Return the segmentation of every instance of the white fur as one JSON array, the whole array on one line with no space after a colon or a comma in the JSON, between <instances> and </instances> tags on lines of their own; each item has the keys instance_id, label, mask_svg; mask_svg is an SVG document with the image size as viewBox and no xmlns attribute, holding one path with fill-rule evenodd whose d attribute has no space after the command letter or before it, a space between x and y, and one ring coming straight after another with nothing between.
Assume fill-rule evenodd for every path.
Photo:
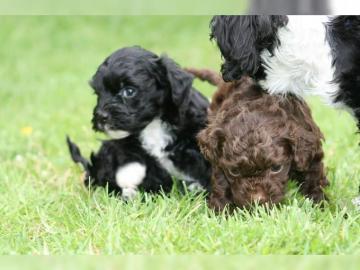
<instances>
[{"instance_id":1,"label":"white fur","mask_svg":"<svg viewBox=\"0 0 360 270\"><path fill-rule=\"evenodd\" d=\"M180 171L175 167L172 161L168 158L169 152L165 151L166 146L172 143L174 139L171 131L171 127L166 123L157 118L147 125L147 127L140 133L140 138L143 148L151 155L156 158L163 167L169 174L187 182L196 182L194 179Z\"/></svg>"},{"instance_id":2,"label":"white fur","mask_svg":"<svg viewBox=\"0 0 360 270\"><path fill-rule=\"evenodd\" d=\"M359 210L360 210L360 196L355 198L352 200L353 205Z\"/></svg>"},{"instance_id":3,"label":"white fur","mask_svg":"<svg viewBox=\"0 0 360 270\"><path fill-rule=\"evenodd\" d=\"M191 183L187 186L188 190L193 191L201 191L205 189L197 182L192 182L194 183Z\"/></svg>"},{"instance_id":4,"label":"white fur","mask_svg":"<svg viewBox=\"0 0 360 270\"><path fill-rule=\"evenodd\" d=\"M127 200L134 198L137 192L138 188L138 187L142 182L144 179L146 175L146 166L140 163L136 162L133 162L126 164L118 169L115 177L117 185L122 189L122 197Z\"/></svg>"},{"instance_id":5,"label":"white fur","mask_svg":"<svg viewBox=\"0 0 360 270\"><path fill-rule=\"evenodd\" d=\"M263 87L267 89L272 94L284 94L290 92L298 96L303 97L309 94L320 96L328 103L333 103L333 98L336 94L339 88L337 84L333 82L334 70L332 66L332 59L329 45L326 41L326 33L324 24L328 21L328 16L289 16L289 22L287 27L280 28L278 34L280 41L279 47L275 49L273 57L267 50L262 53L262 57L267 76L265 80L260 82Z\"/></svg>"},{"instance_id":6,"label":"white fur","mask_svg":"<svg viewBox=\"0 0 360 270\"><path fill-rule=\"evenodd\" d=\"M105 124L105 131L108 136L113 139L122 139L127 137L131 134L129 132L122 130L113 130L109 129Z\"/></svg>"}]
</instances>

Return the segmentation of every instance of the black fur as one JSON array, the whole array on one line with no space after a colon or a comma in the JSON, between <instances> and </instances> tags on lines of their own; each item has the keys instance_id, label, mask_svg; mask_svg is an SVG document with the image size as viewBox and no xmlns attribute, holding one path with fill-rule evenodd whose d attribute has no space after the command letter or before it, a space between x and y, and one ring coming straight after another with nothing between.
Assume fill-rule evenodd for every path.
<instances>
[{"instance_id":1,"label":"black fur","mask_svg":"<svg viewBox=\"0 0 360 270\"><path fill-rule=\"evenodd\" d=\"M192 83L193 79L192 75L181 69L176 63L166 56L160 57L139 47L130 47L118 50L105 60L91 80L90 84L98 97L98 102L94 110L93 125L94 129L98 131L104 131L104 127L99 120L99 116L104 112L109 118L107 122L111 129L119 129L128 131L132 133L136 133L140 131L156 117L161 117L161 119L169 123L186 132L190 137L199 130L199 125L204 127L206 120L206 111L209 104L207 99L192 87ZM133 99L125 99L118 95L120 90L125 87L135 88L139 92Z\"/></svg>"},{"instance_id":2,"label":"black fur","mask_svg":"<svg viewBox=\"0 0 360 270\"><path fill-rule=\"evenodd\" d=\"M239 79L244 75L248 75L258 80L264 78L265 74L261 62L260 54L265 48L271 53L278 43L277 32L278 28L286 25L288 21L287 16L279 15L264 16L261 15L257 16L214 16L210 24L211 28L211 39L215 39L224 59L221 69L224 81L231 81Z\"/></svg>"},{"instance_id":3,"label":"black fur","mask_svg":"<svg viewBox=\"0 0 360 270\"><path fill-rule=\"evenodd\" d=\"M72 142L68 137L67 141L71 156L74 162L83 164L84 160L88 165L85 169L86 173L84 182L87 187L88 185L95 186L108 187L109 194L113 192L121 196L122 189L116 184L115 177L116 170L123 165L132 162L137 162L146 165L146 176L141 185L139 186L140 190L147 192L158 192L162 189L165 193L170 191L173 183L172 178L161 166L156 160L144 151L139 142L135 137L129 137L121 140L109 140L103 142L100 149L96 154L91 153L90 161L88 161L82 156L78 146Z\"/></svg>"},{"instance_id":4,"label":"black fur","mask_svg":"<svg viewBox=\"0 0 360 270\"><path fill-rule=\"evenodd\" d=\"M91 162L85 163L79 150L74 144L68 141L69 147L73 160L87 165L92 185L99 186L109 185L109 190L121 193L121 189L116 185L115 176L116 170L127 163L136 161L146 166L146 178L140 186L144 191L156 192L160 190L169 191L172 183L170 174L157 158L143 148L140 134L148 124L155 119L159 119L169 127L173 141L163 149L176 168L184 174L194 179L206 189L208 188L211 172L210 166L200 153L195 136L206 125L207 109L209 105L208 100L192 87L193 77L179 67L176 63L166 56L158 56L139 47L129 47L118 50L108 57L99 67L90 83L97 96L97 104L94 109L92 122L94 130L110 134L109 130L121 130L129 133L128 137L103 142L99 152L91 157ZM123 95L127 88L136 94L130 97Z\"/></svg>"},{"instance_id":5,"label":"black fur","mask_svg":"<svg viewBox=\"0 0 360 270\"><path fill-rule=\"evenodd\" d=\"M360 16L336 16L327 26L327 38L332 49L333 63L335 70L335 80L340 86L340 90L338 94L335 98L335 101L342 102L352 109L357 121L358 127L360 130L360 48Z\"/></svg>"}]
</instances>

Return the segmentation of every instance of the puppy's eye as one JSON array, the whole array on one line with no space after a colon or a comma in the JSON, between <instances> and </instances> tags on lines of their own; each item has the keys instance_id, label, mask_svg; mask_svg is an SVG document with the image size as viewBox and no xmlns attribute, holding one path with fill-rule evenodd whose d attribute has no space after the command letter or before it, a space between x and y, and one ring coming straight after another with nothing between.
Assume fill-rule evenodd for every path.
<instances>
[{"instance_id":1,"label":"puppy's eye","mask_svg":"<svg viewBox=\"0 0 360 270\"><path fill-rule=\"evenodd\" d=\"M125 98L130 98L134 97L137 93L137 90L133 88L129 88L128 87L121 89L119 93L119 95L120 95Z\"/></svg>"},{"instance_id":2,"label":"puppy's eye","mask_svg":"<svg viewBox=\"0 0 360 270\"><path fill-rule=\"evenodd\" d=\"M272 167L271 165L270 171L271 169L271 173L279 173L283 168L283 166L281 165L273 165Z\"/></svg>"},{"instance_id":3,"label":"puppy's eye","mask_svg":"<svg viewBox=\"0 0 360 270\"><path fill-rule=\"evenodd\" d=\"M239 168L233 168L229 170L230 175L232 175L234 177L239 177L241 174L241 172Z\"/></svg>"}]
</instances>

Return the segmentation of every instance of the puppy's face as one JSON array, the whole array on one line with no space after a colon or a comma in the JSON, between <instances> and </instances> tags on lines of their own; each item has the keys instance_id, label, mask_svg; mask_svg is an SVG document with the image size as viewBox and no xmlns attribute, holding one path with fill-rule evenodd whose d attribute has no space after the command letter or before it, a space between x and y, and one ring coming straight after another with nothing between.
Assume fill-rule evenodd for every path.
<instances>
[{"instance_id":1,"label":"puppy's face","mask_svg":"<svg viewBox=\"0 0 360 270\"><path fill-rule=\"evenodd\" d=\"M181 69L176 63L166 56L160 57L139 47L129 47L118 50L105 60L105 61L98 69L91 82L91 85L98 97L97 104L94 110L93 117L93 128L98 131L106 132L109 136L115 139L120 139L139 132L154 119L158 117L174 125L181 125L187 120L186 116L186 112L189 105L193 78L190 74Z\"/></svg>"},{"instance_id":2,"label":"puppy's face","mask_svg":"<svg viewBox=\"0 0 360 270\"><path fill-rule=\"evenodd\" d=\"M158 82L157 62L159 58L154 54L137 47L122 49L111 55L98 69L91 82L97 96L97 104L94 109L92 122L95 130L107 133L109 136L117 139L125 137L142 129L152 120L157 116L159 116L162 105L166 97L166 93Z\"/></svg>"},{"instance_id":3,"label":"puppy's face","mask_svg":"<svg viewBox=\"0 0 360 270\"><path fill-rule=\"evenodd\" d=\"M286 135L286 128L280 128L275 119L262 119L255 113L246 113L246 115L240 115L236 116L220 128L214 130L209 133L205 130L199 135L200 146L204 154L212 162L213 166L217 166L223 173L228 183L230 191L230 201L239 207L246 207L255 202L262 204L267 203L274 204L279 202L283 199L286 189L286 185L290 177L290 170L293 159L292 150ZM206 144L203 143L205 138Z\"/></svg>"},{"instance_id":4,"label":"puppy's face","mask_svg":"<svg viewBox=\"0 0 360 270\"><path fill-rule=\"evenodd\" d=\"M219 165L229 182L232 196L234 202L237 206L242 207L254 202L263 203L277 203L282 200L285 192L286 184L290 176L289 175L292 159L291 149L287 140L283 137L275 123L264 123L257 121L256 116L252 117L246 117L247 125L239 119L234 119L225 129L225 137L228 138L223 145L223 154L219 160ZM243 128L239 132L239 127Z\"/></svg>"},{"instance_id":5,"label":"puppy's face","mask_svg":"<svg viewBox=\"0 0 360 270\"><path fill-rule=\"evenodd\" d=\"M201 151L211 163L216 173L212 175L212 191L210 195L210 206L221 210L227 205L235 205L243 208L256 201L260 203L279 203L284 196L288 179L293 177L301 183L308 183L306 194L315 197L310 193L314 193L321 199L322 193L318 196L319 186L326 186L327 182L321 161L323 157L321 142L322 136L321 132L312 119L310 109L305 102L294 96L281 97L267 94L260 88L245 77L234 84L229 84L232 90L222 86L214 97L213 103L216 109L209 116L209 122L207 127L199 133L197 137Z\"/></svg>"}]
</instances>

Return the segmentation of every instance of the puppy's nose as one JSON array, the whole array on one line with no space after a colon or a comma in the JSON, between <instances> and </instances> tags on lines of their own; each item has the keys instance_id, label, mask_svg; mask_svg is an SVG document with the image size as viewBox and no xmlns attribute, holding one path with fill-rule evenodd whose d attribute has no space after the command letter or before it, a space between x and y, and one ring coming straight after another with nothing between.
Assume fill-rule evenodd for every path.
<instances>
[{"instance_id":1,"label":"puppy's nose","mask_svg":"<svg viewBox=\"0 0 360 270\"><path fill-rule=\"evenodd\" d=\"M103 124L107 122L109 118L109 114L107 112L103 111L97 111L96 114L96 118L99 123Z\"/></svg>"},{"instance_id":2,"label":"puppy's nose","mask_svg":"<svg viewBox=\"0 0 360 270\"><path fill-rule=\"evenodd\" d=\"M251 194L251 200L254 201L259 202L257 203L262 204L266 202L267 201L267 197L264 191L260 189L257 189L256 191Z\"/></svg>"}]
</instances>

